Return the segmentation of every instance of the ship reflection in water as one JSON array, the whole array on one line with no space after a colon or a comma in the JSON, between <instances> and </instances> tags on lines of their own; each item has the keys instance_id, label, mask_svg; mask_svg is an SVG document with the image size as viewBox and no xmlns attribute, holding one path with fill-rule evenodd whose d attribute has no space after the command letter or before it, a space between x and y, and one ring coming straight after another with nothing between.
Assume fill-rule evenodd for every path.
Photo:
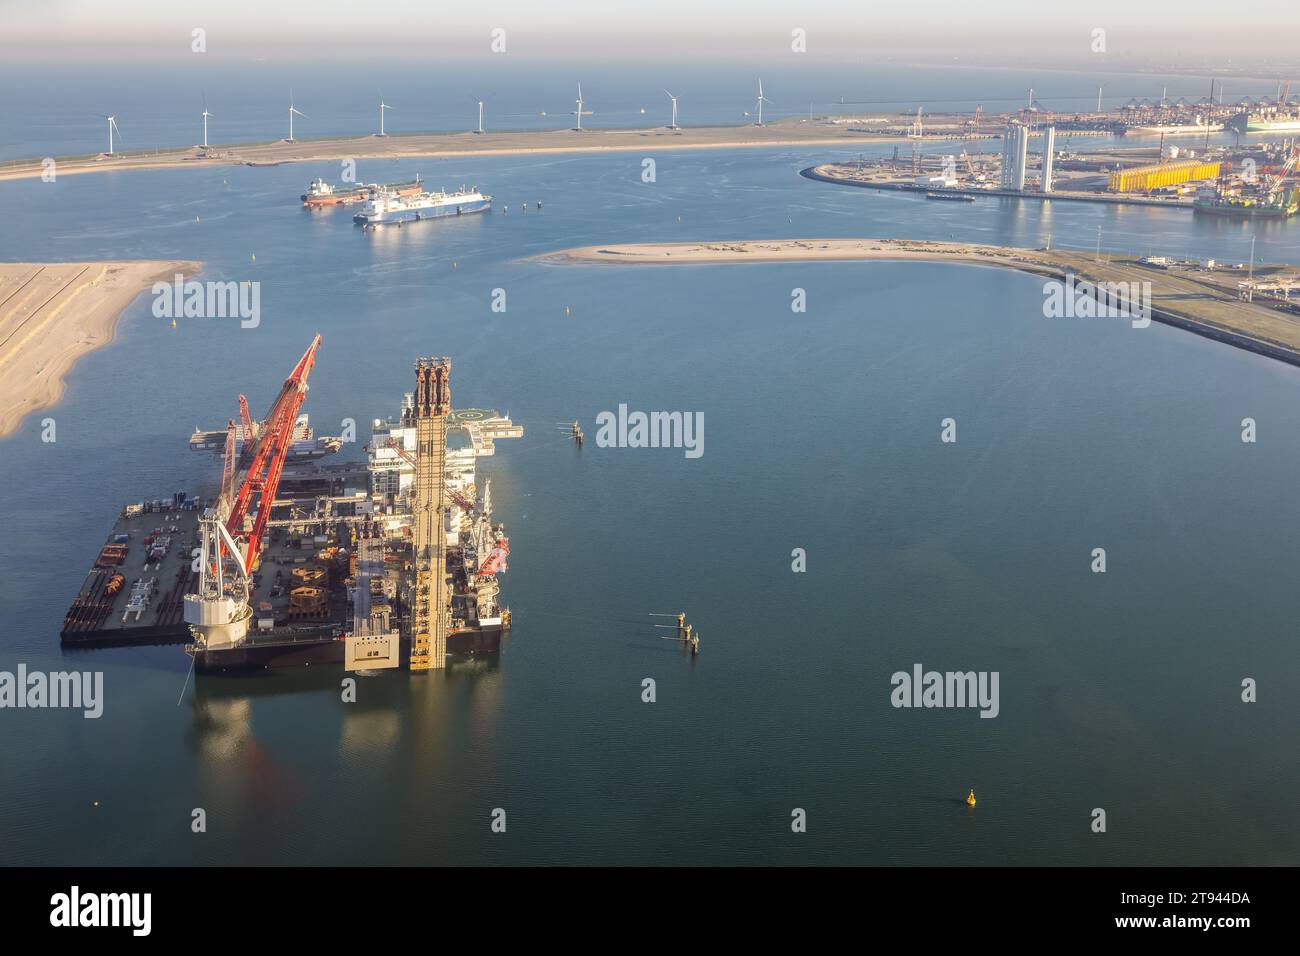
<instances>
[{"instance_id":1,"label":"ship reflection in water","mask_svg":"<svg viewBox=\"0 0 1300 956\"><path fill-rule=\"evenodd\" d=\"M333 813L313 808L322 796L314 790L311 768L329 746L329 724L337 718L337 762L352 769L342 780L355 779L357 793L373 793L368 780L412 778L408 791L393 794L393 801L417 805L427 776L443 774L457 756L499 733L501 676L499 654L450 659L444 672L416 676L402 670L349 673L330 667L268 670L254 676L198 676L187 695L190 719L186 735L187 748L195 760L194 806L205 810L210 830L216 819L224 829L238 821L247 854L260 854L254 835L267 829L300 825L303 814ZM302 738L283 735L288 710L300 713L309 698L317 699L311 710L319 724L313 728L311 753L296 752L294 741Z\"/></svg>"}]
</instances>

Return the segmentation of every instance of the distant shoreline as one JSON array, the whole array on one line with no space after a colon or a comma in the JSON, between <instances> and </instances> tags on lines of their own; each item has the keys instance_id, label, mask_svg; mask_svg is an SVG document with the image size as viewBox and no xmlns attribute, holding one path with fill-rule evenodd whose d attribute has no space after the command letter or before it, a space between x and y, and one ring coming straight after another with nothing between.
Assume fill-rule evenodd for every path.
<instances>
[{"instance_id":1,"label":"distant shoreline","mask_svg":"<svg viewBox=\"0 0 1300 956\"><path fill-rule=\"evenodd\" d=\"M29 414L57 405L65 390L67 376L83 356L113 341L120 314L157 281L172 281L177 272L193 277L203 268L201 262L173 260L169 261L117 261L54 263L0 263L0 439L14 433Z\"/></svg>"},{"instance_id":2,"label":"distant shoreline","mask_svg":"<svg viewBox=\"0 0 1300 956\"><path fill-rule=\"evenodd\" d=\"M849 126L785 119L760 126L682 127L675 131L663 126L641 129L543 130L473 133L432 133L313 139L246 143L211 147L206 156L196 147L155 152L54 158L56 176L115 171L132 171L246 165L270 165L337 160L441 158L500 155L568 154L732 148L857 145L898 141L899 137L855 130ZM0 163L0 181L40 178L47 170L41 158Z\"/></svg>"}]
</instances>

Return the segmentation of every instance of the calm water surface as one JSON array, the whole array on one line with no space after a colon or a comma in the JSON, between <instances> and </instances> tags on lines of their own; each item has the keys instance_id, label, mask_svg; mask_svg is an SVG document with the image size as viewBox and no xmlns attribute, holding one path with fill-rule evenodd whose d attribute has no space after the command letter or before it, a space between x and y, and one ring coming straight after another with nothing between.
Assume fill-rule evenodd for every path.
<instances>
[{"instance_id":1,"label":"calm water surface","mask_svg":"<svg viewBox=\"0 0 1300 956\"><path fill-rule=\"evenodd\" d=\"M804 181L797 169L847 150L662 153L655 184L642 184L640 155L371 162L360 177L477 184L498 197L492 215L363 235L342 211L306 214L294 200L312 176L336 177L334 164L100 175L0 184L0 260L197 257L209 277L262 282L262 326L154 319L144 298L127 310L114 343L80 362L57 408L58 442L42 444L37 419L0 444L0 666L104 671L105 716L11 710L0 713L0 861L7 863L876 863L1195 864L1300 862L1294 730L1300 693L1294 529L1300 526L1300 371L1160 326L1044 319L1039 279L982 268L914 263L560 268L525 259L540 252L593 242L843 236L915 237L1092 248L1100 224L1105 248L1245 259L1252 227L1169 211L991 199L952 205ZM517 623L499 660L420 679L398 672L360 681L359 703L340 703L337 671L185 682L188 660L178 647L59 653L61 618L122 503L178 490L211 491L214 463L187 450L189 430L225 421L242 391L260 412L315 331L324 336L307 409L323 432L347 416L364 424L397 409L416 354L452 355L454 402L506 410L528 433L480 463L514 550L503 590ZM704 412L706 454L572 447L555 426L619 405ZM918 662L938 670L999 670L1002 714L891 709L889 675ZM704 636L698 660L657 637L648 614L686 608ZM1295 226L1257 225L1259 260L1300 261ZM1091 548L1107 548L1109 573L1088 573ZM1260 681L1258 704L1238 701L1242 677ZM1091 808L1107 808L1109 833L1089 832ZM808 833L790 833L791 808L808 810ZM942 418L957 419L958 443L939 443ZM1258 444L1239 441L1245 416L1259 421ZM494 807L507 809L508 833L489 832ZM189 832L194 807L208 811L208 833ZM794 547L807 549L808 573L790 572ZM657 703L640 702L642 678L657 680ZM794 287L807 290L808 313L790 312ZM489 310L493 288L508 291L507 313ZM971 785L981 798L975 814L960 802Z\"/></svg>"}]
</instances>

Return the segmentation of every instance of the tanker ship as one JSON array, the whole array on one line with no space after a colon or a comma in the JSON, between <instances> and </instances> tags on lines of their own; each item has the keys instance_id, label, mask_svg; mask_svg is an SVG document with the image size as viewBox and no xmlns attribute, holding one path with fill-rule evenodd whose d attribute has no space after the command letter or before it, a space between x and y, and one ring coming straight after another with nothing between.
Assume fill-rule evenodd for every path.
<instances>
[{"instance_id":1,"label":"tanker ship","mask_svg":"<svg viewBox=\"0 0 1300 956\"><path fill-rule=\"evenodd\" d=\"M327 206L352 204L364 202L370 198L372 191L382 190L400 196L413 195L422 191L422 183L418 175L415 180L380 186L376 184L360 185L349 187L336 187L320 178L312 181L307 192L300 197L304 206L311 208Z\"/></svg>"},{"instance_id":2,"label":"tanker ship","mask_svg":"<svg viewBox=\"0 0 1300 956\"><path fill-rule=\"evenodd\" d=\"M492 199L472 187L451 193L443 191L417 193L413 195L402 196L383 190L373 190L365 205L354 217L355 222L367 227L482 212L490 208Z\"/></svg>"}]
</instances>

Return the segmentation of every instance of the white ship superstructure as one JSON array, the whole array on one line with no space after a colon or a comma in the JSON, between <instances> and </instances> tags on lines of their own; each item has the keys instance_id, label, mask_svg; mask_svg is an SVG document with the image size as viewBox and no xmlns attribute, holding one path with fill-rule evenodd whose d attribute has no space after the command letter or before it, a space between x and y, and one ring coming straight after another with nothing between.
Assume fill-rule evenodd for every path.
<instances>
[{"instance_id":1,"label":"white ship superstructure","mask_svg":"<svg viewBox=\"0 0 1300 956\"><path fill-rule=\"evenodd\" d=\"M483 212L490 208L492 199L471 186L455 192L421 192L410 195L401 195L385 189L372 189L368 201L354 217L354 221L365 226L392 224Z\"/></svg>"}]
</instances>

